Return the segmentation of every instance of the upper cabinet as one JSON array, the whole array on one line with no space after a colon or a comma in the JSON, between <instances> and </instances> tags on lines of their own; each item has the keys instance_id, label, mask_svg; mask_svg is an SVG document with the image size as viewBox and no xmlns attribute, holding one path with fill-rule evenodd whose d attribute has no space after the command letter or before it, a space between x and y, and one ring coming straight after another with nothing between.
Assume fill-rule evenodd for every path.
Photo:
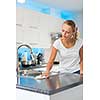
<instances>
[{"instance_id":1,"label":"upper cabinet","mask_svg":"<svg viewBox=\"0 0 100 100\"><path fill-rule=\"evenodd\" d=\"M24 30L24 43L28 43L32 45L38 45L39 41L38 42L39 38L39 30L38 29L30 28L26 27Z\"/></svg>"},{"instance_id":2,"label":"upper cabinet","mask_svg":"<svg viewBox=\"0 0 100 100\"><path fill-rule=\"evenodd\" d=\"M44 30L48 31L49 33L54 32L61 32L61 28L63 23L63 20L59 18L56 18L56 17L45 14L42 14L41 12L40 17L40 27L41 31Z\"/></svg>"},{"instance_id":3,"label":"upper cabinet","mask_svg":"<svg viewBox=\"0 0 100 100\"><path fill-rule=\"evenodd\" d=\"M51 24L49 24L49 22L50 20L48 15L44 14L41 13L40 16L40 27L39 30L40 32L39 36L40 34L39 39L39 46L41 47L45 47L43 48L47 47L50 47L50 32Z\"/></svg>"},{"instance_id":4,"label":"upper cabinet","mask_svg":"<svg viewBox=\"0 0 100 100\"><path fill-rule=\"evenodd\" d=\"M32 27L33 27L37 28L39 25L39 14L37 12L24 8L16 8L16 24L23 24L23 26Z\"/></svg>"},{"instance_id":5,"label":"upper cabinet","mask_svg":"<svg viewBox=\"0 0 100 100\"><path fill-rule=\"evenodd\" d=\"M38 44L38 40L39 34L38 29L39 31L39 15L37 14L38 13L31 10L23 8L17 8L16 11L16 38L17 36L16 41L18 42L25 43L34 44Z\"/></svg>"},{"instance_id":6,"label":"upper cabinet","mask_svg":"<svg viewBox=\"0 0 100 100\"><path fill-rule=\"evenodd\" d=\"M50 34L52 33L61 32L61 28L62 26L63 20L59 18L56 18L52 16L46 14L42 14L41 12L40 17L40 28L39 26L40 35L39 33L40 37L39 41L41 42L39 42L40 46L42 46L48 48L51 46L51 39Z\"/></svg>"},{"instance_id":7,"label":"upper cabinet","mask_svg":"<svg viewBox=\"0 0 100 100\"><path fill-rule=\"evenodd\" d=\"M53 20L48 23L51 23L51 28L52 26L51 32L61 32L62 25L64 21L62 19L51 16L50 15L50 19Z\"/></svg>"},{"instance_id":8,"label":"upper cabinet","mask_svg":"<svg viewBox=\"0 0 100 100\"><path fill-rule=\"evenodd\" d=\"M30 28L31 28L35 29L33 28L37 29L39 26L39 14L37 12L27 9L25 9L24 12L24 25L25 25Z\"/></svg>"},{"instance_id":9,"label":"upper cabinet","mask_svg":"<svg viewBox=\"0 0 100 100\"><path fill-rule=\"evenodd\" d=\"M24 36L24 28L20 25L22 24L17 24L16 27L16 42L23 43L24 39L23 34Z\"/></svg>"},{"instance_id":10,"label":"upper cabinet","mask_svg":"<svg viewBox=\"0 0 100 100\"><path fill-rule=\"evenodd\" d=\"M16 42L23 43L24 39L23 37L24 33L23 22L24 24L24 9L21 9L17 8L16 11Z\"/></svg>"},{"instance_id":11,"label":"upper cabinet","mask_svg":"<svg viewBox=\"0 0 100 100\"><path fill-rule=\"evenodd\" d=\"M34 45L35 45L39 44L39 40L38 42L39 38L38 40L39 36L39 14L37 12L27 9L25 9L24 12L24 43L28 43Z\"/></svg>"},{"instance_id":12,"label":"upper cabinet","mask_svg":"<svg viewBox=\"0 0 100 100\"><path fill-rule=\"evenodd\" d=\"M19 24L23 25L24 21L24 9L20 8L16 8L16 24L18 24L19 26Z\"/></svg>"},{"instance_id":13,"label":"upper cabinet","mask_svg":"<svg viewBox=\"0 0 100 100\"><path fill-rule=\"evenodd\" d=\"M53 33L60 32L63 21L62 19L58 18L56 18L52 16L45 14L34 11L24 8L17 8L16 11L16 34L17 40L16 38L17 42L19 42L33 44L34 46L37 45L38 47L49 48L51 44L51 42L50 33L55 32Z\"/></svg>"}]
</instances>

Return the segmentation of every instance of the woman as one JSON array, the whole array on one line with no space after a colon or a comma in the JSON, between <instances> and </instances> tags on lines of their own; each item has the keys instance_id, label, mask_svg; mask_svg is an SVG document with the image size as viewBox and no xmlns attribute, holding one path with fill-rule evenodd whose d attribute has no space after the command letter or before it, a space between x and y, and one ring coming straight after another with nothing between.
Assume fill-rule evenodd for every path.
<instances>
[{"instance_id":1,"label":"woman","mask_svg":"<svg viewBox=\"0 0 100 100\"><path fill-rule=\"evenodd\" d=\"M48 62L46 69L46 73L45 71L42 75L46 75L44 76L49 77L49 74L53 64L54 60L58 51L59 54L60 62L60 64L57 70L56 71L64 73L64 72L73 73L78 73L83 74L83 50L82 39L78 38L77 37L77 28L75 24L72 20L67 20L63 23L62 28L62 37L55 41L53 45L51 55Z\"/></svg>"}]
</instances>

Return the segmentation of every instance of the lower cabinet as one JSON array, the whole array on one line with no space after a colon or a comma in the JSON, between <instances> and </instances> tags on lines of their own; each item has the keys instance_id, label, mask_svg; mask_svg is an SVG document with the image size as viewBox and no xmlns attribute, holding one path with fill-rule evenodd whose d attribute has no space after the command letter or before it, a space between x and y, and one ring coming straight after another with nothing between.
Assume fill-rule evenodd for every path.
<instances>
[{"instance_id":1,"label":"lower cabinet","mask_svg":"<svg viewBox=\"0 0 100 100\"><path fill-rule=\"evenodd\" d=\"M83 100L83 85L80 85L75 87L61 92L53 95L51 95L50 100Z\"/></svg>"},{"instance_id":2,"label":"lower cabinet","mask_svg":"<svg viewBox=\"0 0 100 100\"><path fill-rule=\"evenodd\" d=\"M52 95L48 95L35 92L25 90L19 89L17 87L16 92L16 100L83 100L83 85L78 85L80 86L77 86L73 88L62 91Z\"/></svg>"},{"instance_id":3,"label":"lower cabinet","mask_svg":"<svg viewBox=\"0 0 100 100\"><path fill-rule=\"evenodd\" d=\"M38 93L25 90L20 89L16 89L16 100L50 100L50 96L48 95L46 95Z\"/></svg>"}]
</instances>

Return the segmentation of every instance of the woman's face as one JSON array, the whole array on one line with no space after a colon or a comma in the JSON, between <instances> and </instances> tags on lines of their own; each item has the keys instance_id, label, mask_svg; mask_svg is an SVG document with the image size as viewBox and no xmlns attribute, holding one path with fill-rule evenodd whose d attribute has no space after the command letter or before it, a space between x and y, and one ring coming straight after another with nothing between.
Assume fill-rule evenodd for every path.
<instances>
[{"instance_id":1,"label":"woman's face","mask_svg":"<svg viewBox=\"0 0 100 100\"><path fill-rule=\"evenodd\" d=\"M72 27L66 24L63 24L62 29L62 37L66 38L66 39L70 37L71 37L71 36L73 32Z\"/></svg>"}]
</instances>

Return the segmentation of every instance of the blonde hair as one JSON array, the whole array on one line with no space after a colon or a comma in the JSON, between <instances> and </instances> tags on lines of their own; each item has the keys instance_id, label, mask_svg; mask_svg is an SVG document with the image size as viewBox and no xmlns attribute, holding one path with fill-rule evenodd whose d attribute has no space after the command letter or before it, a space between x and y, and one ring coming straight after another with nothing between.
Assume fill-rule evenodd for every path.
<instances>
[{"instance_id":1,"label":"blonde hair","mask_svg":"<svg viewBox=\"0 0 100 100\"><path fill-rule=\"evenodd\" d=\"M74 33L73 40L75 40L76 42L78 35L78 31L77 33L78 28L76 26L75 22L71 20L66 20L66 22L65 20L63 24L67 24L67 25L71 26L72 30Z\"/></svg>"}]
</instances>

